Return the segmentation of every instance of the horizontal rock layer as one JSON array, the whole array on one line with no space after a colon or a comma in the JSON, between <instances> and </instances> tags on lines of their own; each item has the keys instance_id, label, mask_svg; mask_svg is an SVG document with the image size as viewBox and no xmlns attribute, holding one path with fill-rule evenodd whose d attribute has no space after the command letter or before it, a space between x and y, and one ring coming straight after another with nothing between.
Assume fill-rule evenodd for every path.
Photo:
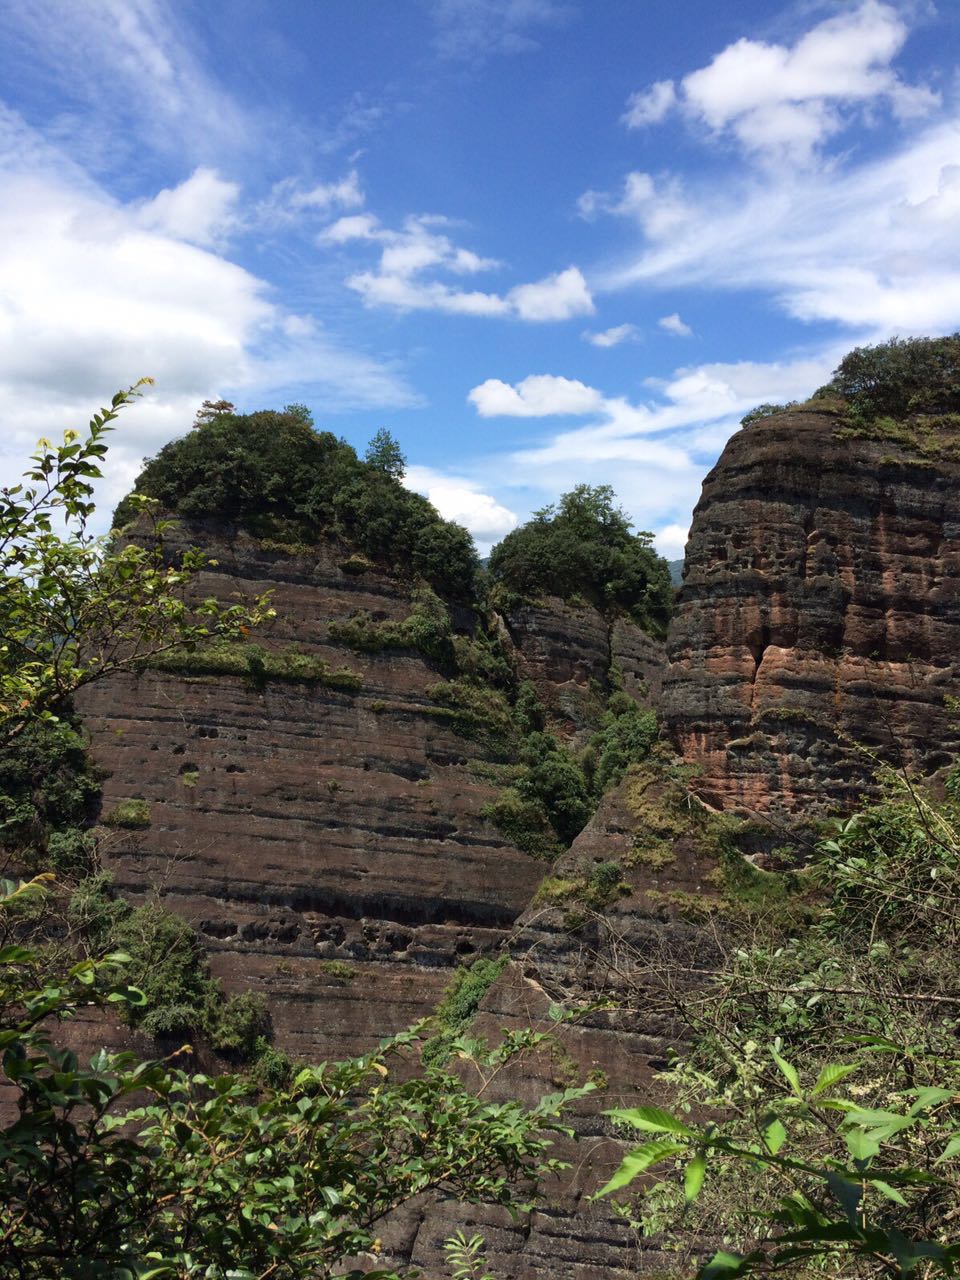
<instances>
[{"instance_id":1,"label":"horizontal rock layer","mask_svg":"<svg viewBox=\"0 0 960 1280\"><path fill-rule=\"evenodd\" d=\"M891 438L864 438L843 429L833 415L797 412L771 416L735 434L705 481L690 533L683 582L669 636L663 707L667 724L684 757L701 768L698 791L715 805L747 812L801 814L853 805L874 772L877 757L932 774L960 747L960 727L947 702L960 693L960 456L947 446L933 457L919 451L906 430Z\"/></svg>"}]
</instances>

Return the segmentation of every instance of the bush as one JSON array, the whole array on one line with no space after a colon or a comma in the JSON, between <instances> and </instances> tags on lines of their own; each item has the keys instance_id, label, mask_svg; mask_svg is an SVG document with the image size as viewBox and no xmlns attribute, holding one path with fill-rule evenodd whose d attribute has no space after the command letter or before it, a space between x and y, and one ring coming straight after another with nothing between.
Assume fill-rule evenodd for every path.
<instances>
[{"instance_id":1,"label":"bush","mask_svg":"<svg viewBox=\"0 0 960 1280\"><path fill-rule=\"evenodd\" d=\"M136 829L149 827L151 821L149 804L140 798L118 801L102 819L103 824L112 827Z\"/></svg>"},{"instance_id":2,"label":"bush","mask_svg":"<svg viewBox=\"0 0 960 1280\"><path fill-rule=\"evenodd\" d=\"M80 829L93 820L100 791L100 777L87 756L85 741L69 715L57 722L33 721L16 738L0 747L0 847L24 859L31 868L44 868L70 874L88 869L91 847Z\"/></svg>"},{"instance_id":3,"label":"bush","mask_svg":"<svg viewBox=\"0 0 960 1280\"><path fill-rule=\"evenodd\" d=\"M581 485L561 498L559 504L537 511L531 521L510 533L492 552L489 564L492 581L507 592L530 598L549 593L571 602L579 597L603 611L626 613L655 634L664 635L672 606L673 591L667 563L653 551L651 533L631 533L630 521L615 503L611 487Z\"/></svg>"},{"instance_id":4,"label":"bush","mask_svg":"<svg viewBox=\"0 0 960 1280\"><path fill-rule=\"evenodd\" d=\"M858 417L868 421L884 416L902 418L914 414L946 414L960 411L960 333L938 338L894 339L874 346L858 347L843 358L829 383L818 390L817 396L840 395L846 399Z\"/></svg>"},{"instance_id":5,"label":"bush","mask_svg":"<svg viewBox=\"0 0 960 1280\"><path fill-rule=\"evenodd\" d=\"M372 461L360 460L352 447L329 432L317 432L301 407L291 406L281 412L263 411L247 414L222 412L187 435L165 446L144 468L136 482L135 493L156 499L164 510L188 519L217 518L234 522L272 539L281 529L287 542L308 544L328 535L349 542L357 554L344 562L351 568L361 568L361 556L404 573L419 575L440 591L455 598L472 599L478 562L470 535L462 527L443 520L425 498L405 488L392 467L381 466L376 449ZM113 525L121 528L136 516L136 504L128 497L117 508Z\"/></svg>"}]
</instances>

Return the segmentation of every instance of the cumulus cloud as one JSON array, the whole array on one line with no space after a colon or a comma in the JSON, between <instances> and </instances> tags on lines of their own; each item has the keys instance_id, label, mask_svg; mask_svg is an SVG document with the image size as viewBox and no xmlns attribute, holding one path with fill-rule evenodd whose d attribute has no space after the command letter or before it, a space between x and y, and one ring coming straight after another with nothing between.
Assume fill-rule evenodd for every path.
<instances>
[{"instance_id":1,"label":"cumulus cloud","mask_svg":"<svg viewBox=\"0 0 960 1280\"><path fill-rule=\"evenodd\" d=\"M649 89L631 94L622 121L630 128L638 128L648 124L658 123L664 119L676 102L677 98L674 82L670 80L655 82Z\"/></svg>"},{"instance_id":2,"label":"cumulus cloud","mask_svg":"<svg viewBox=\"0 0 960 1280\"><path fill-rule=\"evenodd\" d=\"M482 555L486 554L492 544L500 540L518 524L518 517L514 512L497 501L471 480L458 476L447 474L429 467L415 465L408 468L403 482L407 487L426 496L442 516L466 527L477 543Z\"/></svg>"},{"instance_id":3,"label":"cumulus cloud","mask_svg":"<svg viewBox=\"0 0 960 1280\"><path fill-rule=\"evenodd\" d=\"M632 341L639 338L639 331L634 324L627 323L600 331L584 331L581 336L583 340L598 348L612 348L626 341Z\"/></svg>"},{"instance_id":4,"label":"cumulus cloud","mask_svg":"<svg viewBox=\"0 0 960 1280\"><path fill-rule=\"evenodd\" d=\"M497 379L489 379L471 390L467 398L476 408L481 417L509 416L514 417L540 417L558 415L580 415L594 412L602 408L603 398L600 392L580 381L552 375L530 375L514 386Z\"/></svg>"},{"instance_id":5,"label":"cumulus cloud","mask_svg":"<svg viewBox=\"0 0 960 1280\"><path fill-rule=\"evenodd\" d=\"M886 103L897 118L920 116L938 105L939 98L929 87L904 83L890 65L907 40L908 28L898 8L880 0L865 0L859 6L822 21L800 37L792 46L741 38L721 51L709 64L685 76L677 88L672 81L659 82L629 99L623 121L632 129L659 122L677 105L689 120L719 134L730 134L746 151L765 156L787 155L794 163L809 159L821 144L848 124L853 112L877 103Z\"/></svg>"},{"instance_id":6,"label":"cumulus cloud","mask_svg":"<svg viewBox=\"0 0 960 1280\"><path fill-rule=\"evenodd\" d=\"M198 167L190 177L176 187L164 190L140 205L136 215L140 225L150 230L202 246L211 246L220 242L237 223L237 205L240 189L237 184L222 179L216 171L205 167Z\"/></svg>"},{"instance_id":7,"label":"cumulus cloud","mask_svg":"<svg viewBox=\"0 0 960 1280\"><path fill-rule=\"evenodd\" d=\"M785 361L714 363L677 369L669 379L648 382L649 398L643 403L589 389L598 402L584 425L553 431L514 450L494 455L476 468L478 478L496 493L524 490L530 507L542 505L578 483L609 483L613 476L618 498L640 526L656 530L660 550L674 559L680 554L691 511L697 499L705 471L747 410L762 402L805 397L828 378L844 348L833 347ZM513 387L490 380L475 390L501 400L502 411L532 418L531 413L518 412L515 397L527 379ZM564 412L560 401L555 411L558 417Z\"/></svg>"},{"instance_id":8,"label":"cumulus cloud","mask_svg":"<svg viewBox=\"0 0 960 1280\"><path fill-rule=\"evenodd\" d=\"M660 328L669 333L675 336L682 337L688 337L693 335L693 329L683 321L677 312L660 318L657 323Z\"/></svg>"},{"instance_id":9,"label":"cumulus cloud","mask_svg":"<svg viewBox=\"0 0 960 1280\"><path fill-rule=\"evenodd\" d=\"M557 321L593 312L593 302L586 279L575 265L537 282L515 286L506 295L480 290L466 290L435 277L441 275L461 277L492 271L502 264L458 245L441 228L449 221L440 215L408 216L400 230L385 227L372 213L341 216L318 235L319 245L343 246L355 242L373 242L381 245L378 269L355 272L345 282L371 307L387 307L402 311L430 310L454 314L481 316L511 316L531 322Z\"/></svg>"},{"instance_id":10,"label":"cumulus cloud","mask_svg":"<svg viewBox=\"0 0 960 1280\"><path fill-rule=\"evenodd\" d=\"M0 464L6 477L17 475L23 458L38 436L84 424L93 409L116 389L148 373L158 380L154 394L125 417L111 457L109 503L127 483L140 458L189 425L201 399L222 394L241 402L295 384L337 408L415 404L414 394L396 370L334 342L313 319L286 311L274 301L265 282L210 247L234 213L236 188L205 169L147 201L117 202L80 174L8 112L0 123L0 421L11 424L0 447Z\"/></svg>"},{"instance_id":11,"label":"cumulus cloud","mask_svg":"<svg viewBox=\"0 0 960 1280\"><path fill-rule=\"evenodd\" d=\"M684 554L690 526L677 523L670 523L655 531L654 540L655 546L660 555L669 560L681 559Z\"/></svg>"},{"instance_id":12,"label":"cumulus cloud","mask_svg":"<svg viewBox=\"0 0 960 1280\"><path fill-rule=\"evenodd\" d=\"M594 304L585 278L577 267L571 266L565 270L550 276L539 282L517 286L508 293L508 301L520 319L532 321L549 321L562 320L576 316L594 313Z\"/></svg>"}]
</instances>

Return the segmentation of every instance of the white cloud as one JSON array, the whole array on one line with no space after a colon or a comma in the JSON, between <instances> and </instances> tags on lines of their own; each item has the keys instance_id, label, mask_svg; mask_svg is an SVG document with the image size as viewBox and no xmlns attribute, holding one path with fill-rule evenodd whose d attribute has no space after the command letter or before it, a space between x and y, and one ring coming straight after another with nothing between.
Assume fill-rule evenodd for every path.
<instances>
[{"instance_id":1,"label":"white cloud","mask_svg":"<svg viewBox=\"0 0 960 1280\"><path fill-rule=\"evenodd\" d=\"M655 532L654 540L656 548L660 555L669 560L683 559L690 526L677 523L672 523L666 525Z\"/></svg>"},{"instance_id":2,"label":"white cloud","mask_svg":"<svg viewBox=\"0 0 960 1280\"><path fill-rule=\"evenodd\" d=\"M511 452L492 455L474 468L479 481L496 494L524 491L529 507L542 505L579 483L614 483L618 498L639 526L659 530L656 541L663 554L679 555L706 470L746 411L759 403L805 397L829 377L844 348L833 347L777 363L713 363L676 370L670 378L649 383L650 400L643 404L589 389L600 401L587 424L555 432ZM514 397L527 380L513 388L490 379L481 389L494 400L503 396L501 412L518 412ZM554 412L563 413L561 400Z\"/></svg>"},{"instance_id":3,"label":"white cloud","mask_svg":"<svg viewBox=\"0 0 960 1280\"><path fill-rule=\"evenodd\" d=\"M447 474L428 467L415 465L408 468L403 482L407 487L426 496L442 516L466 527L477 542L481 554L486 554L492 544L500 540L518 524L518 517L514 512L483 491L471 480Z\"/></svg>"},{"instance_id":4,"label":"white cloud","mask_svg":"<svg viewBox=\"0 0 960 1280\"><path fill-rule=\"evenodd\" d=\"M140 205L137 214L138 222L145 228L202 246L216 245L237 224L236 208L240 190L237 184L222 179L215 170L201 167L175 188L162 190L156 196Z\"/></svg>"},{"instance_id":5,"label":"white cloud","mask_svg":"<svg viewBox=\"0 0 960 1280\"><path fill-rule=\"evenodd\" d=\"M735 174L725 183L712 182L683 192L677 180L630 184L635 198L628 209L622 196L607 197L607 206L636 221L644 242L632 258L594 278L595 288L609 290L636 284L661 289L678 286L766 292L786 314L803 321L830 321L855 330L860 341L942 330L960 325L960 118L928 126L888 155L842 168L833 164L801 174L779 171L762 176Z\"/></svg>"},{"instance_id":6,"label":"white cloud","mask_svg":"<svg viewBox=\"0 0 960 1280\"><path fill-rule=\"evenodd\" d=\"M677 312L660 318L657 323L660 328L669 333L675 336L682 337L688 337L693 335L693 330L682 319Z\"/></svg>"},{"instance_id":7,"label":"white cloud","mask_svg":"<svg viewBox=\"0 0 960 1280\"><path fill-rule=\"evenodd\" d=\"M655 82L647 91L639 91L631 95L627 103L627 108L622 119L629 128L637 128L662 121L676 103L677 98L673 80Z\"/></svg>"},{"instance_id":8,"label":"white cloud","mask_svg":"<svg viewBox=\"0 0 960 1280\"><path fill-rule=\"evenodd\" d=\"M587 282L578 268L572 265L565 270L550 276L539 282L517 286L509 291L508 300L520 318L529 321L548 321L563 320L575 316L594 313L595 309Z\"/></svg>"},{"instance_id":9,"label":"white cloud","mask_svg":"<svg viewBox=\"0 0 960 1280\"><path fill-rule=\"evenodd\" d=\"M118 203L77 173L9 112L0 122L0 420L7 424L0 463L6 476L16 475L37 436L84 424L93 409L116 389L148 374L157 379L151 399L125 415L111 459L109 502L127 482L139 459L190 424L197 405L209 395L253 399L294 384L334 408L415 404L416 397L397 372L363 354L340 347L311 317L292 314L274 302L264 281L203 245L233 213L233 187L204 172L146 202Z\"/></svg>"},{"instance_id":10,"label":"white cloud","mask_svg":"<svg viewBox=\"0 0 960 1280\"><path fill-rule=\"evenodd\" d=\"M828 137L846 127L854 110L885 101L899 119L928 113L940 100L927 86L905 84L890 67L906 40L909 31L899 9L881 0L864 0L861 4L820 22L790 46L742 38L725 48L707 65L685 76L678 90L667 80L629 98L624 118L629 128L659 122L677 104L688 119L720 134L728 131L749 152L766 156L787 155L794 163L807 160Z\"/></svg>"},{"instance_id":11,"label":"white cloud","mask_svg":"<svg viewBox=\"0 0 960 1280\"><path fill-rule=\"evenodd\" d=\"M611 348L620 344L625 341L632 341L639 338L639 332L635 325L626 323L599 332L591 331L584 331L581 336L583 340L598 348Z\"/></svg>"},{"instance_id":12,"label":"white cloud","mask_svg":"<svg viewBox=\"0 0 960 1280\"><path fill-rule=\"evenodd\" d=\"M425 278L425 272L460 277L491 271L502 265L497 261L455 244L449 236L435 229L449 221L441 215L422 215L407 217L400 231L383 226L372 213L340 217L318 235L318 244L340 246L356 241L381 244L378 269L355 272L346 279L347 286L359 294L367 306L392 308L401 311L431 310L452 314L483 316L512 316L531 322L556 321L594 312L588 283L575 265L537 282L515 286L506 295L478 290L465 290L436 278Z\"/></svg>"},{"instance_id":13,"label":"white cloud","mask_svg":"<svg viewBox=\"0 0 960 1280\"><path fill-rule=\"evenodd\" d=\"M180 163L223 164L225 156L262 145L261 124L211 75L198 34L172 19L164 0L45 0L44 4L7 6L0 15L3 37L22 48L38 79L44 78L62 100L69 100L74 108L57 119L61 142L69 153L101 169L132 162L139 150L150 149L176 157Z\"/></svg>"},{"instance_id":14,"label":"white cloud","mask_svg":"<svg viewBox=\"0 0 960 1280\"><path fill-rule=\"evenodd\" d=\"M433 0L432 7L436 26L435 47L441 56L464 61L478 61L495 54L517 54L536 50L540 46L531 32L539 26L555 26L564 22L575 12L572 6L559 0Z\"/></svg>"},{"instance_id":15,"label":"white cloud","mask_svg":"<svg viewBox=\"0 0 960 1280\"><path fill-rule=\"evenodd\" d=\"M343 216L323 230L318 237L319 243L343 244L353 240L374 240L379 238L379 221L374 215L368 214Z\"/></svg>"},{"instance_id":16,"label":"white cloud","mask_svg":"<svg viewBox=\"0 0 960 1280\"><path fill-rule=\"evenodd\" d=\"M328 216L335 209L361 208L365 199L357 171L353 170L338 179L305 188L297 178L289 177L274 184L268 197L259 203L248 222L255 227L277 228L300 222L305 215ZM348 225L353 219L345 217L339 220ZM364 215L358 215L357 220L361 225L364 221Z\"/></svg>"},{"instance_id":17,"label":"white cloud","mask_svg":"<svg viewBox=\"0 0 960 1280\"><path fill-rule=\"evenodd\" d=\"M551 375L530 375L514 386L497 379L489 379L471 390L467 398L476 408L481 417L509 416L514 417L540 417L558 415L579 415L596 412L603 407L603 398L600 392L579 381Z\"/></svg>"}]
</instances>

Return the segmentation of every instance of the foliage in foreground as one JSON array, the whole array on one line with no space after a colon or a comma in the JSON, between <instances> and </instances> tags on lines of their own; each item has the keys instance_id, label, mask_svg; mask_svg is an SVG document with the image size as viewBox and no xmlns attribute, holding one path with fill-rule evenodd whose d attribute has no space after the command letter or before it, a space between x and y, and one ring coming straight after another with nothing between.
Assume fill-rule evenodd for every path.
<instances>
[{"instance_id":1,"label":"foliage in foreground","mask_svg":"<svg viewBox=\"0 0 960 1280\"><path fill-rule=\"evenodd\" d=\"M695 1252L699 1241L722 1238L725 1245L699 1273L708 1278L758 1273L953 1276L960 1270L960 938L960 817L955 774L945 799L935 800L890 774L888 798L839 825L835 837L823 842L804 876L813 899L812 925L786 932L770 927L734 941L714 987L684 1008L697 1047L661 1078L678 1103L672 1112L648 1106L610 1114L643 1137L602 1192L615 1193L643 1174L648 1181L634 1204L622 1207L646 1232L667 1231L679 1248Z\"/></svg>"},{"instance_id":2,"label":"foliage in foreground","mask_svg":"<svg viewBox=\"0 0 960 1280\"><path fill-rule=\"evenodd\" d=\"M426 1190L515 1206L543 1176L563 1167L549 1156L550 1137L564 1104L585 1089L554 1095L528 1109L515 1102L489 1102L479 1094L508 1060L543 1038L528 1032L510 1036L486 1054L464 1041L452 1046L480 1089L473 1093L461 1077L430 1067L411 1077L403 1061L418 1039L416 1030L393 1038L363 1058L301 1069L287 1087L259 1093L244 1077L192 1075L166 1061L139 1061L134 1054L99 1052L86 1068L72 1052L55 1047L56 1026L81 1010L143 1004L143 994L122 984L123 954L79 962L52 984L36 985L37 955L16 944L0 947L0 1043L4 1076L16 1092L18 1117L0 1133L0 1274L38 1280L51 1276L124 1280L169 1277L214 1280L327 1276L359 1255L371 1255L361 1274L385 1278L396 1272L376 1265L378 1223L393 1209ZM0 909L39 887L6 883Z\"/></svg>"},{"instance_id":3,"label":"foliage in foreground","mask_svg":"<svg viewBox=\"0 0 960 1280\"><path fill-rule=\"evenodd\" d=\"M119 414L138 394L137 387L116 393L110 406L93 416L86 438L71 430L58 448L42 440L23 483L0 492L0 746L18 736L39 717L54 718L65 710L72 694L91 681L185 645L188 649L217 638L234 639L272 614L265 599L225 605L212 598L189 600L189 589L205 557L189 549L175 563L168 560L164 540L169 525L155 518L155 505L138 495L133 508L152 524L151 537L111 549L89 533L88 522L94 510L93 487L107 448L104 437ZM54 521L63 519L66 531L55 532Z\"/></svg>"}]
</instances>

